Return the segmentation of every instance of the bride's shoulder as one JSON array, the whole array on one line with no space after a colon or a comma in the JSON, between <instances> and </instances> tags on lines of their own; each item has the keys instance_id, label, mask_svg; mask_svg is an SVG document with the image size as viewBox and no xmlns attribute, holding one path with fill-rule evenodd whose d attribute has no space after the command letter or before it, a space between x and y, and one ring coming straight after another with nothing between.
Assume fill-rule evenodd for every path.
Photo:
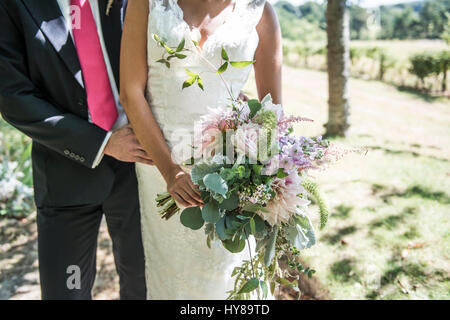
<instances>
[{"instance_id":1,"label":"bride's shoulder","mask_svg":"<svg viewBox=\"0 0 450 320\"><path fill-rule=\"evenodd\" d=\"M268 1L262 0L251 0L249 1L262 2L261 7L261 17L257 25L257 30L260 37L267 35L279 33L278 32L280 28L279 23L276 12L272 5Z\"/></svg>"}]
</instances>

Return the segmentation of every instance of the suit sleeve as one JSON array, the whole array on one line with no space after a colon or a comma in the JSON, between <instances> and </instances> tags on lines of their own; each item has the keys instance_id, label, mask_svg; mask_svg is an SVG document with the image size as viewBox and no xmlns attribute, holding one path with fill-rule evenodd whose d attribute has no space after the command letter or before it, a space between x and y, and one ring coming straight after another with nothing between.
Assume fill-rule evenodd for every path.
<instances>
[{"instance_id":1,"label":"suit sleeve","mask_svg":"<svg viewBox=\"0 0 450 320\"><path fill-rule=\"evenodd\" d=\"M90 168L93 168L95 159L108 133L102 129L90 123L86 120L72 113L66 113L48 102L38 90L29 77L24 40L22 35L5 8L0 1L0 51L0 113L6 121L38 143L47 147L70 159Z\"/></svg>"}]
</instances>

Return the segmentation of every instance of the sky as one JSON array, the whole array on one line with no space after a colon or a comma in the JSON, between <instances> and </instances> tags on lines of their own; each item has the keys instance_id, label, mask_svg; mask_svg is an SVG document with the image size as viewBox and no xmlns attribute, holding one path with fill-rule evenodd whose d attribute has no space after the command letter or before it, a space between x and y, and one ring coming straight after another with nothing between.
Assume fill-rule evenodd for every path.
<instances>
[{"instance_id":1,"label":"sky","mask_svg":"<svg viewBox=\"0 0 450 320\"><path fill-rule=\"evenodd\" d=\"M360 0L361 5L362 5L366 7L375 7L381 5L386 5L402 3L413 2L418 1L416 0ZM286 0L296 5L297 5L307 1L305 0ZM275 3L279 0L270 0L271 3Z\"/></svg>"}]
</instances>

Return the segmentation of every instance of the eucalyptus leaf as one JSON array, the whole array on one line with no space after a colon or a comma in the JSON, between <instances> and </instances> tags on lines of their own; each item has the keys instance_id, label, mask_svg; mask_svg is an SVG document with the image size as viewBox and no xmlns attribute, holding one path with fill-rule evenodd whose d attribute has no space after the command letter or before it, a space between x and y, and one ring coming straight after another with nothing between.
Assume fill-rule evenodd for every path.
<instances>
[{"instance_id":1,"label":"eucalyptus leaf","mask_svg":"<svg viewBox=\"0 0 450 320\"><path fill-rule=\"evenodd\" d=\"M268 295L269 288L268 287L267 283L264 281L260 281L260 286L262 290L263 294L263 298L264 300L267 299Z\"/></svg>"},{"instance_id":2,"label":"eucalyptus leaf","mask_svg":"<svg viewBox=\"0 0 450 320\"><path fill-rule=\"evenodd\" d=\"M176 57L180 59L185 59L187 56L186 55L177 53L178 54L175 54Z\"/></svg>"},{"instance_id":3,"label":"eucalyptus leaf","mask_svg":"<svg viewBox=\"0 0 450 320\"><path fill-rule=\"evenodd\" d=\"M222 217L216 224L216 231L218 235L220 240L224 241L225 240L230 239L230 237L225 231L225 217Z\"/></svg>"},{"instance_id":4,"label":"eucalyptus leaf","mask_svg":"<svg viewBox=\"0 0 450 320\"><path fill-rule=\"evenodd\" d=\"M259 280L256 278L252 278L247 282L245 283L238 293L238 294L249 293L255 290L259 287Z\"/></svg>"},{"instance_id":5,"label":"eucalyptus leaf","mask_svg":"<svg viewBox=\"0 0 450 320\"><path fill-rule=\"evenodd\" d=\"M257 234L262 233L264 231L265 227L265 223L263 219L258 215L255 215L253 219L255 222L255 229Z\"/></svg>"},{"instance_id":6,"label":"eucalyptus leaf","mask_svg":"<svg viewBox=\"0 0 450 320\"><path fill-rule=\"evenodd\" d=\"M199 163L194 166L191 172L191 179L194 183L194 184L198 185L200 181L203 181L204 177L209 174L217 172L222 166L223 161L222 163L221 159L217 158L213 158L212 161L204 161ZM218 161L213 161L216 160Z\"/></svg>"},{"instance_id":7,"label":"eucalyptus leaf","mask_svg":"<svg viewBox=\"0 0 450 320\"><path fill-rule=\"evenodd\" d=\"M187 227L194 230L198 230L202 228L205 222L202 216L202 212L200 208L198 207L189 207L191 208L187 208L181 213L180 218L181 223L186 227Z\"/></svg>"},{"instance_id":8,"label":"eucalyptus leaf","mask_svg":"<svg viewBox=\"0 0 450 320\"><path fill-rule=\"evenodd\" d=\"M225 196L226 195L228 191L228 187L226 181L217 173L211 173L213 174L209 174L204 177L203 181L206 187L207 188L212 191L223 196Z\"/></svg>"},{"instance_id":9,"label":"eucalyptus leaf","mask_svg":"<svg viewBox=\"0 0 450 320\"><path fill-rule=\"evenodd\" d=\"M276 227L269 239L269 240L265 248L264 262L266 266L270 266L270 265L272 261L275 256L275 247L279 229Z\"/></svg>"},{"instance_id":10,"label":"eucalyptus leaf","mask_svg":"<svg viewBox=\"0 0 450 320\"><path fill-rule=\"evenodd\" d=\"M219 205L220 209L231 211L237 209L239 205L239 198L237 192L233 192L228 199L226 199L221 203Z\"/></svg>"},{"instance_id":11,"label":"eucalyptus leaf","mask_svg":"<svg viewBox=\"0 0 450 320\"><path fill-rule=\"evenodd\" d=\"M298 224L295 225L288 228L286 235L287 240L291 243L291 245L295 247L299 250L307 249L313 246L316 242L316 240L313 226L310 219L306 215L304 216L296 215L295 220Z\"/></svg>"},{"instance_id":12,"label":"eucalyptus leaf","mask_svg":"<svg viewBox=\"0 0 450 320\"><path fill-rule=\"evenodd\" d=\"M221 216L221 214L218 206L216 202L214 201L210 201L210 202L205 204L202 209L202 216L203 218L206 222L215 224L216 223L220 220Z\"/></svg>"},{"instance_id":13,"label":"eucalyptus leaf","mask_svg":"<svg viewBox=\"0 0 450 320\"><path fill-rule=\"evenodd\" d=\"M223 241L222 240L223 245L229 252L234 253L238 253L242 252L245 248L245 239L240 239L240 237L235 237L235 239L231 240L230 239Z\"/></svg>"}]
</instances>

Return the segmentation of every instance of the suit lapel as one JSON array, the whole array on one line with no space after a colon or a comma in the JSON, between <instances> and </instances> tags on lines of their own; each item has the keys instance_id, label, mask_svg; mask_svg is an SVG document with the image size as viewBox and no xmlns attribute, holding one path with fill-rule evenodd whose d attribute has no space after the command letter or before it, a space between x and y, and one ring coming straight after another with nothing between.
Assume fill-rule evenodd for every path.
<instances>
[{"instance_id":1,"label":"suit lapel","mask_svg":"<svg viewBox=\"0 0 450 320\"><path fill-rule=\"evenodd\" d=\"M65 19L56 0L46 0L42 1L30 0L21 0L27 8L30 14L35 20L41 32L52 45L78 83L83 86L81 67L78 58L75 46L72 39Z\"/></svg>"},{"instance_id":2,"label":"suit lapel","mask_svg":"<svg viewBox=\"0 0 450 320\"><path fill-rule=\"evenodd\" d=\"M107 6L108 0L98 0L102 27L103 36L113 72L116 83L118 89L120 82L120 69L119 71L120 58L121 38L122 32L123 12L123 7L121 1L115 0L113 5L108 15L106 15Z\"/></svg>"}]
</instances>

